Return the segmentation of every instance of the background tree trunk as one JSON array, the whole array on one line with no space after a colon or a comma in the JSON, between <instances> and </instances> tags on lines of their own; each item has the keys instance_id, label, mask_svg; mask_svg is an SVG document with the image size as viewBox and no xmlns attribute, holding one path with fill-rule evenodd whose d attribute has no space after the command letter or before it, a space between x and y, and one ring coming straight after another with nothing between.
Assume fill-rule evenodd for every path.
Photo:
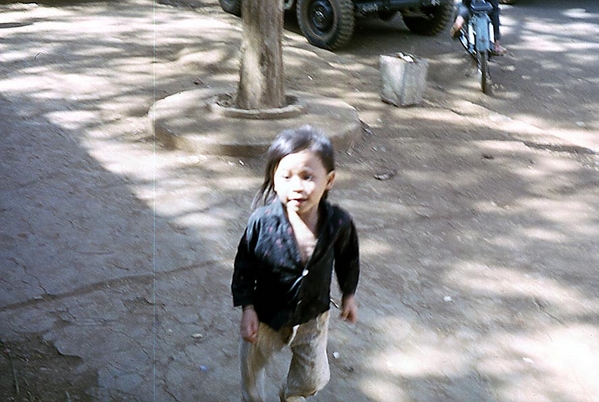
<instances>
[{"instance_id":1,"label":"background tree trunk","mask_svg":"<svg viewBox=\"0 0 599 402\"><path fill-rule=\"evenodd\" d=\"M283 61L282 54L282 35L284 19L283 10L283 0L244 0L242 4L242 15L243 33L241 51L241 58L240 79L236 102L237 107L243 109L255 109L278 108L285 106Z\"/></svg>"}]
</instances>

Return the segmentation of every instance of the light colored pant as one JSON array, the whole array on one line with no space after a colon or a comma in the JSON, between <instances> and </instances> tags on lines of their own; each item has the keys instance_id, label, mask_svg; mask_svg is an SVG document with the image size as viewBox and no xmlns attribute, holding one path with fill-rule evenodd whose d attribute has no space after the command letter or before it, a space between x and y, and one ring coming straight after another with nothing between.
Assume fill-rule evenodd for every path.
<instances>
[{"instance_id":1,"label":"light colored pant","mask_svg":"<svg viewBox=\"0 0 599 402\"><path fill-rule=\"evenodd\" d=\"M240 351L242 386L242 402L264 402L264 381L266 365L272 357L286 346L291 347L292 357L285 385L281 391L280 396L282 402L300 402L305 400L304 398L315 394L327 384L330 378L330 373L326 349L327 345L329 311L308 322L291 328L284 328L279 331L275 331L263 323L260 323L257 343L253 344L242 339L240 346Z\"/></svg>"}]
</instances>

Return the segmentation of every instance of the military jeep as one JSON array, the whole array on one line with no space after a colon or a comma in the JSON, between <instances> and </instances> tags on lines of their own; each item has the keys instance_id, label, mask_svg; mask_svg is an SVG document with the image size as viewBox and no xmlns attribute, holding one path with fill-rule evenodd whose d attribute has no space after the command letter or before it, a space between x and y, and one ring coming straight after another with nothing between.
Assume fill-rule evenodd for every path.
<instances>
[{"instance_id":1,"label":"military jeep","mask_svg":"<svg viewBox=\"0 0 599 402\"><path fill-rule=\"evenodd\" d=\"M422 35L435 35L443 30L452 18L454 11L454 0L285 0L284 9L291 12L295 11L299 27L304 35L310 43L321 48L332 50L341 48L349 43L353 34L356 17L368 17L375 16L384 20L388 20L394 17L397 13L401 13L404 23L412 32ZM219 0L222 9L237 16L241 15L241 0Z\"/></svg>"}]
</instances>

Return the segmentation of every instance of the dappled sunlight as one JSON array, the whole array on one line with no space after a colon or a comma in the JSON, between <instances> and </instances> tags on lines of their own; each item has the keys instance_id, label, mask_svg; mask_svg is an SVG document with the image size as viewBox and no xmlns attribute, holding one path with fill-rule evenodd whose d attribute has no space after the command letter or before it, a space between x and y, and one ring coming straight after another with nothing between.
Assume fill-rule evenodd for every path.
<instances>
[{"instance_id":1,"label":"dappled sunlight","mask_svg":"<svg viewBox=\"0 0 599 402\"><path fill-rule=\"evenodd\" d=\"M357 294L361 315L358 324L333 327L340 357L330 358L337 375L316 401L337 401L334 391L355 392L355 402L444 401L547 401L588 402L598 393L598 281L588 272L598 265L597 175L599 164L595 151L598 102L590 97L597 77L584 73L599 62L596 42L577 43L578 35L595 35L595 14L567 8L563 11L574 20L559 33L535 16L524 22L506 19L507 45L515 54L493 62L493 79L500 84L495 98L481 94L475 78L466 76L467 59L446 37L420 38L394 26L377 35L394 35L393 46L379 46L367 32L359 32L355 48L334 53L310 46L299 33L284 32L285 91L303 91L351 103L365 124L362 139L338 154L339 173L330 199L352 213L360 234L363 278ZM24 22L18 29L4 29L0 49L1 66L11 66L0 78L1 95L19 105L15 119L38 118L53 129L36 134L30 146L45 146L47 138L61 139L67 148L53 156L58 166L71 163L82 188L52 188L52 176L41 169L22 176L23 189L38 184L44 192L57 191L64 200L91 195L91 202L109 205L63 214L71 227L89 234L98 221L113 234L132 261L113 258L95 238L82 247L84 256L70 244L48 252L48 261L76 255L78 262L96 252L105 261L89 267L89 280L131 269L134 274L170 276L174 284L161 295L163 304L141 303L161 311L160 328L175 329L167 335L175 357L164 365L185 363L190 385L201 375L223 386L222 401L236 384L236 319L229 301L230 272L238 240L251 213L251 201L262 181L264 159L196 155L164 147L150 135L148 110L159 99L187 90L217 88L233 93L237 88L242 21L223 13L213 0L207 12L141 2L135 6L109 1L69 7L37 7L28 12L12 11L0 13L0 22ZM425 98L421 105L400 109L380 101L378 55L418 47L426 42L431 61ZM200 372L190 357L209 356L210 370ZM53 204L40 210L40 226L57 214ZM224 132L197 127L208 138L222 140ZM580 104L564 105L568 90L580 95ZM130 203L135 205L137 216L120 223ZM542 54L564 52L560 60L543 62ZM166 309L168 304L185 306L180 316ZM172 371L159 379L179 385ZM134 247L157 266L141 261ZM215 299L214 309L204 308L206 299ZM232 142L244 137L242 130L232 134ZM57 235L49 225L49 238Z\"/></svg>"},{"instance_id":2,"label":"dappled sunlight","mask_svg":"<svg viewBox=\"0 0 599 402\"><path fill-rule=\"evenodd\" d=\"M105 168L109 171L123 176L130 180L145 182L152 182L156 179L162 178L166 173L158 173L159 164L158 166L155 160L148 155L146 150L139 147L136 149L128 149L126 153L116 142L107 142L89 139L83 142L84 146L87 146L90 153Z\"/></svg>"},{"instance_id":3,"label":"dappled sunlight","mask_svg":"<svg viewBox=\"0 0 599 402\"><path fill-rule=\"evenodd\" d=\"M578 44L570 39L557 35L555 31L549 26L541 21L537 22L530 21L525 24L524 29L532 31L530 36L524 36L518 46L525 48L529 48L534 45L535 51L552 52L561 52L566 53L572 50L589 50L598 48L596 44ZM597 35L599 31L596 24L586 23L573 23L563 26L563 29L568 32L568 36L580 35L578 36Z\"/></svg>"},{"instance_id":4,"label":"dappled sunlight","mask_svg":"<svg viewBox=\"0 0 599 402\"><path fill-rule=\"evenodd\" d=\"M533 228L529 227L522 230L522 235L530 239L535 240L554 243L558 244L563 241L567 241L567 236L560 227L552 230L548 228L544 227ZM517 241L506 237L504 238L499 238L495 239L494 243L500 245L507 246L505 245L511 244L516 245Z\"/></svg>"},{"instance_id":5,"label":"dappled sunlight","mask_svg":"<svg viewBox=\"0 0 599 402\"><path fill-rule=\"evenodd\" d=\"M586 10L582 8L572 8L562 11L562 14L570 18L575 19L587 19L591 20L595 19L595 20L599 19L599 15L591 13Z\"/></svg>"},{"instance_id":6,"label":"dappled sunlight","mask_svg":"<svg viewBox=\"0 0 599 402\"><path fill-rule=\"evenodd\" d=\"M33 80L29 77L25 76L19 76L12 78L5 78L0 81L0 90L5 93L12 94L27 94L32 92L34 93L39 90L39 83L37 80Z\"/></svg>"},{"instance_id":7,"label":"dappled sunlight","mask_svg":"<svg viewBox=\"0 0 599 402\"><path fill-rule=\"evenodd\" d=\"M543 329L531 329L529 333L520 335L512 334L497 334L483 346L484 356L478 364L479 371L493 378L508 379L498 391L501 400L524 402L534 400L551 401L562 400L566 394L569 401L585 402L593 399L599 392L599 385L596 380L599 375L599 363L596 358L598 351L597 340L599 333L596 327L588 325L574 325L567 329L559 326L549 326ZM539 381L542 376L545 380Z\"/></svg>"},{"instance_id":8,"label":"dappled sunlight","mask_svg":"<svg viewBox=\"0 0 599 402\"><path fill-rule=\"evenodd\" d=\"M147 56L135 56L133 55L126 58L119 58L108 60L105 65L115 70L126 74L139 74L146 75L151 74L154 67L148 67L153 61L153 57L149 55Z\"/></svg>"},{"instance_id":9,"label":"dappled sunlight","mask_svg":"<svg viewBox=\"0 0 599 402\"><path fill-rule=\"evenodd\" d=\"M536 158L516 171L522 177L532 180L536 180L535 187L539 189L556 188L563 186L570 186L570 176L578 173L581 169L581 163L572 159L565 159L549 158L545 159L541 158Z\"/></svg>"},{"instance_id":10,"label":"dappled sunlight","mask_svg":"<svg viewBox=\"0 0 599 402\"><path fill-rule=\"evenodd\" d=\"M531 199L521 201L521 204L528 207L532 210L537 210L537 213L545 219L558 225L579 225L585 222L591 223L597 218L594 214L593 206L586 203L582 200L563 200L559 201L547 200Z\"/></svg>"},{"instance_id":11,"label":"dappled sunlight","mask_svg":"<svg viewBox=\"0 0 599 402\"><path fill-rule=\"evenodd\" d=\"M359 386L366 395L375 400L381 402L394 402L406 400L408 396L406 392L402 388L401 384L395 384L384 380L386 379L380 377L371 379L359 381Z\"/></svg>"},{"instance_id":12,"label":"dappled sunlight","mask_svg":"<svg viewBox=\"0 0 599 402\"><path fill-rule=\"evenodd\" d=\"M7 62L13 62L21 60L27 58L35 58L39 53L39 49L23 49L19 50L7 51L6 50L2 52L2 58ZM0 45L0 49L5 49L8 47Z\"/></svg>"},{"instance_id":13,"label":"dappled sunlight","mask_svg":"<svg viewBox=\"0 0 599 402\"><path fill-rule=\"evenodd\" d=\"M283 46L283 53L285 68L300 68L311 62L315 62L318 56L314 51L302 48L295 47L289 46Z\"/></svg>"},{"instance_id":14,"label":"dappled sunlight","mask_svg":"<svg viewBox=\"0 0 599 402\"><path fill-rule=\"evenodd\" d=\"M373 356L373 362L378 362L378 371L387 372L400 378L407 378L457 376L466 371L470 362L470 358L457 343L452 347L444 343L433 332L418 334L418 344L409 344L395 349L391 346ZM392 339L391 334L387 334L388 339Z\"/></svg>"},{"instance_id":15,"label":"dappled sunlight","mask_svg":"<svg viewBox=\"0 0 599 402\"><path fill-rule=\"evenodd\" d=\"M599 230L597 227L597 219L593 209L593 204L580 200L562 200L560 201L532 199L519 201L522 206L532 211L537 211L536 213L546 221L552 223L557 231L558 229L566 236L581 235L599 238ZM522 234L532 238L538 237L539 231L532 228L522 228ZM565 237L560 241L568 241Z\"/></svg>"},{"instance_id":16,"label":"dappled sunlight","mask_svg":"<svg viewBox=\"0 0 599 402\"><path fill-rule=\"evenodd\" d=\"M465 294L471 294L491 297L512 298L537 298L551 304L563 314L577 315L581 316L593 311L589 309L599 310L599 303L587 301L585 295L579 292L570 285L566 286L555 279L548 278L532 273L528 273L522 269L497 266L490 266L464 262L455 265L447 277L454 285L459 284Z\"/></svg>"},{"instance_id":17,"label":"dappled sunlight","mask_svg":"<svg viewBox=\"0 0 599 402\"><path fill-rule=\"evenodd\" d=\"M386 401L388 395L407 398L406 389L414 390L424 386L427 393L444 383L461 384L460 393L447 400L463 400L469 397L475 400L487 400L482 396L490 392L499 400L523 402L566 400L576 402L586 402L599 392L596 380L599 370L597 338L599 331L592 321L585 325L584 320L599 316L599 299L591 300L571 287L537 274L527 274L519 270L500 267L478 266L464 263L457 265L447 278L453 285L462 284L463 297L481 300L476 316L471 312L455 323L455 329L448 334L436 327L446 319L434 315L415 320L387 315L367 324L377 335L371 342L368 359L364 366L366 373L360 381L360 388L365 394L377 401ZM510 313L509 300L523 300L534 299L536 307L547 320L531 320L538 313L524 308ZM446 297L446 303L461 303L457 294L457 301ZM428 400L425 393L415 400Z\"/></svg>"},{"instance_id":18,"label":"dappled sunlight","mask_svg":"<svg viewBox=\"0 0 599 402\"><path fill-rule=\"evenodd\" d=\"M361 241L360 248L361 253L365 256L366 259L368 255L377 255L390 252L393 250L393 246L384 242L379 239L367 238Z\"/></svg>"},{"instance_id":19,"label":"dappled sunlight","mask_svg":"<svg viewBox=\"0 0 599 402\"><path fill-rule=\"evenodd\" d=\"M52 112L45 114L48 120L60 127L70 130L77 130L98 122L98 113L90 111L62 111L58 112Z\"/></svg>"},{"instance_id":20,"label":"dappled sunlight","mask_svg":"<svg viewBox=\"0 0 599 402\"><path fill-rule=\"evenodd\" d=\"M49 78L51 87L53 92L57 91L67 93L76 98L84 97L96 99L98 95L107 96L115 95L119 93L118 88L105 74L94 74L91 72L88 74L72 74L61 72L52 72L45 76ZM45 98L47 99L50 97L46 95Z\"/></svg>"},{"instance_id":21,"label":"dappled sunlight","mask_svg":"<svg viewBox=\"0 0 599 402\"><path fill-rule=\"evenodd\" d=\"M599 44L592 44L576 43L576 42L569 45L569 50L573 52L565 52L564 56L571 66L592 65L597 62L597 51L599 51ZM590 83L596 83L599 78L590 76L584 79ZM570 72L582 72L580 68Z\"/></svg>"},{"instance_id":22,"label":"dappled sunlight","mask_svg":"<svg viewBox=\"0 0 599 402\"><path fill-rule=\"evenodd\" d=\"M221 48L207 49L203 51L188 51L182 50L179 54L176 62L181 65L194 64L202 65L203 64L211 64L218 65L220 69L224 67L223 63L227 64L227 67L232 68L238 68L238 60L231 55L229 50L225 47ZM158 66L165 69L169 66Z\"/></svg>"}]
</instances>

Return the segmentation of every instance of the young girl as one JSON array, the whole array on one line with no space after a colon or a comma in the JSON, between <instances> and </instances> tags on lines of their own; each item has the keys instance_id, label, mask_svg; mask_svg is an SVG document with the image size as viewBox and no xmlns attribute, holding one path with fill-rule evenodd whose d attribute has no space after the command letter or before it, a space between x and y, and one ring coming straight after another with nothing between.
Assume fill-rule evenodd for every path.
<instances>
[{"instance_id":1,"label":"young girl","mask_svg":"<svg viewBox=\"0 0 599 402\"><path fill-rule=\"evenodd\" d=\"M232 287L234 305L243 307L240 330L242 339L240 350L243 402L264 401L264 370L271 356L287 345L291 348L292 358L286 381L279 395L282 402L302 401L324 388L330 377L326 350L332 273L334 267L342 295L341 317L352 323L357 321L357 309L354 298L359 276L359 253L356 229L349 214L325 199L335 180L333 148L328 139L319 131L307 125L296 130L285 130L278 135L268 150L264 181L255 200L265 203L252 214L239 245L235 260Z\"/></svg>"}]
</instances>

